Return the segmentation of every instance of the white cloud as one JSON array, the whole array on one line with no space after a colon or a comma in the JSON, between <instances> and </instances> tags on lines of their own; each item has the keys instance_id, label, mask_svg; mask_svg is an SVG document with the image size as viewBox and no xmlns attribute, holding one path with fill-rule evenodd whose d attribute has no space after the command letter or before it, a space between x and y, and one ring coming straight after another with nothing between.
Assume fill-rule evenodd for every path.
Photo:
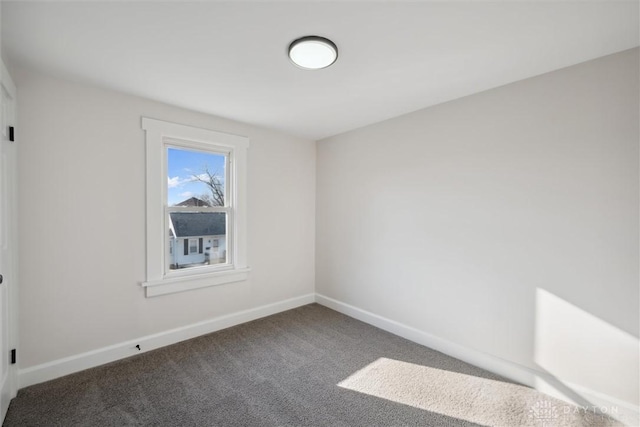
<instances>
[{"instance_id":1,"label":"white cloud","mask_svg":"<svg viewBox=\"0 0 640 427\"><path fill-rule=\"evenodd\" d=\"M174 177L168 177L168 188L176 188L181 186L190 181L189 179L185 179L181 178L178 176Z\"/></svg>"},{"instance_id":2,"label":"white cloud","mask_svg":"<svg viewBox=\"0 0 640 427\"><path fill-rule=\"evenodd\" d=\"M184 192L180 194L178 195L186 199L190 198L194 196L194 193L187 191L188 192Z\"/></svg>"}]
</instances>

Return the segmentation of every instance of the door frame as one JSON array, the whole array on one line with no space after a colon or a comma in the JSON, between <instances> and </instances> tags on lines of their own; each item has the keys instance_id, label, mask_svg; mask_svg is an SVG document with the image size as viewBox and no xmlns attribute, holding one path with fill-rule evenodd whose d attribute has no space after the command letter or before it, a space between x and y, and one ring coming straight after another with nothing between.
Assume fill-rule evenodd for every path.
<instances>
[{"instance_id":1,"label":"door frame","mask_svg":"<svg viewBox=\"0 0 640 427\"><path fill-rule=\"evenodd\" d=\"M17 206L18 202L17 179L18 171L17 134L16 130L13 143L0 132L3 143L13 144L9 149L10 155L8 159L9 169L6 179L8 197L6 201L8 208L7 240L11 250L11 256L4 267L2 274L9 279L7 283L8 311L8 339L9 349L18 349L18 244L18 211ZM9 115L3 110L0 119L2 126L12 126L16 129L17 119L17 92L16 87L3 61L0 58L0 85L6 89L12 99ZM16 398L19 386L18 381L18 363L12 365L9 360L7 381L9 386L10 399Z\"/></svg>"}]
</instances>

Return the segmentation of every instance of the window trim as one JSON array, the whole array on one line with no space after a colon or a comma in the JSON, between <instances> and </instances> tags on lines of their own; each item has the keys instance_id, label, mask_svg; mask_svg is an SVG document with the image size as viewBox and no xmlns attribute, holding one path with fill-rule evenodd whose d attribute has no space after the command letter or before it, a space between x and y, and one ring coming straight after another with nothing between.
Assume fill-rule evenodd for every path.
<instances>
[{"instance_id":1,"label":"window trim","mask_svg":"<svg viewBox=\"0 0 640 427\"><path fill-rule=\"evenodd\" d=\"M146 152L146 281L141 283L148 297L247 280L249 271L247 259L246 195L247 189L247 154L250 138L143 117L142 128L145 132ZM165 270L165 237L166 166L164 162L166 146L175 146L176 140L180 142L180 146L205 149L209 147L215 152L217 147L222 147L229 151L229 168L228 175L235 185L231 189L233 223L227 240L232 252L230 265L224 270L201 269L195 268L179 275L167 274Z\"/></svg>"}]
</instances>

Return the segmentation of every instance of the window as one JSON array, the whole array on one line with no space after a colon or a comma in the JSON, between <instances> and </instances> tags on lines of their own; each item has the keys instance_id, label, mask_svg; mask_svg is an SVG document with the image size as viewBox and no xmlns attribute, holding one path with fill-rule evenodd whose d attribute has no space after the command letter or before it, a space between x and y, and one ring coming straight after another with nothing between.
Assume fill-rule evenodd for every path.
<instances>
[{"instance_id":1,"label":"window","mask_svg":"<svg viewBox=\"0 0 640 427\"><path fill-rule=\"evenodd\" d=\"M233 282L246 280L249 270L246 257L246 160L249 143L248 138L151 119L142 118L142 126L146 133L147 171L147 278L143 284L147 297Z\"/></svg>"},{"instance_id":2,"label":"window","mask_svg":"<svg viewBox=\"0 0 640 427\"><path fill-rule=\"evenodd\" d=\"M220 147L209 150L184 149L178 141L167 140L166 157L167 182L165 219L168 223L169 229L168 259L165 264L165 270L181 270L216 265L218 269L228 266L231 259L227 257L226 245L231 243L228 230L233 229L233 212L231 195L233 188L233 183L228 175L230 158L230 152ZM212 253L210 244L204 249L204 239L209 243L214 238L225 243L225 250ZM170 248L177 244L184 244L184 251L173 253Z\"/></svg>"},{"instance_id":3,"label":"window","mask_svg":"<svg viewBox=\"0 0 640 427\"><path fill-rule=\"evenodd\" d=\"M194 254L198 254L199 252L198 250L199 246L198 241L199 243L199 239L188 239L189 247L187 254L187 255Z\"/></svg>"}]
</instances>

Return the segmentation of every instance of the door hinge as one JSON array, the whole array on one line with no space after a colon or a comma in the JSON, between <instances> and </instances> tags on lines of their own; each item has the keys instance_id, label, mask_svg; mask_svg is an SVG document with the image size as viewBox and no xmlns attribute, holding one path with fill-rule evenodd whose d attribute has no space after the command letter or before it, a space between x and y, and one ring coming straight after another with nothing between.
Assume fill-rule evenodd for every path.
<instances>
[{"instance_id":1,"label":"door hinge","mask_svg":"<svg viewBox=\"0 0 640 427\"><path fill-rule=\"evenodd\" d=\"M16 349L12 349L10 352L10 358L11 364L15 364L16 362Z\"/></svg>"},{"instance_id":2,"label":"door hinge","mask_svg":"<svg viewBox=\"0 0 640 427\"><path fill-rule=\"evenodd\" d=\"M9 126L9 141L14 141L14 128L13 126Z\"/></svg>"}]
</instances>

